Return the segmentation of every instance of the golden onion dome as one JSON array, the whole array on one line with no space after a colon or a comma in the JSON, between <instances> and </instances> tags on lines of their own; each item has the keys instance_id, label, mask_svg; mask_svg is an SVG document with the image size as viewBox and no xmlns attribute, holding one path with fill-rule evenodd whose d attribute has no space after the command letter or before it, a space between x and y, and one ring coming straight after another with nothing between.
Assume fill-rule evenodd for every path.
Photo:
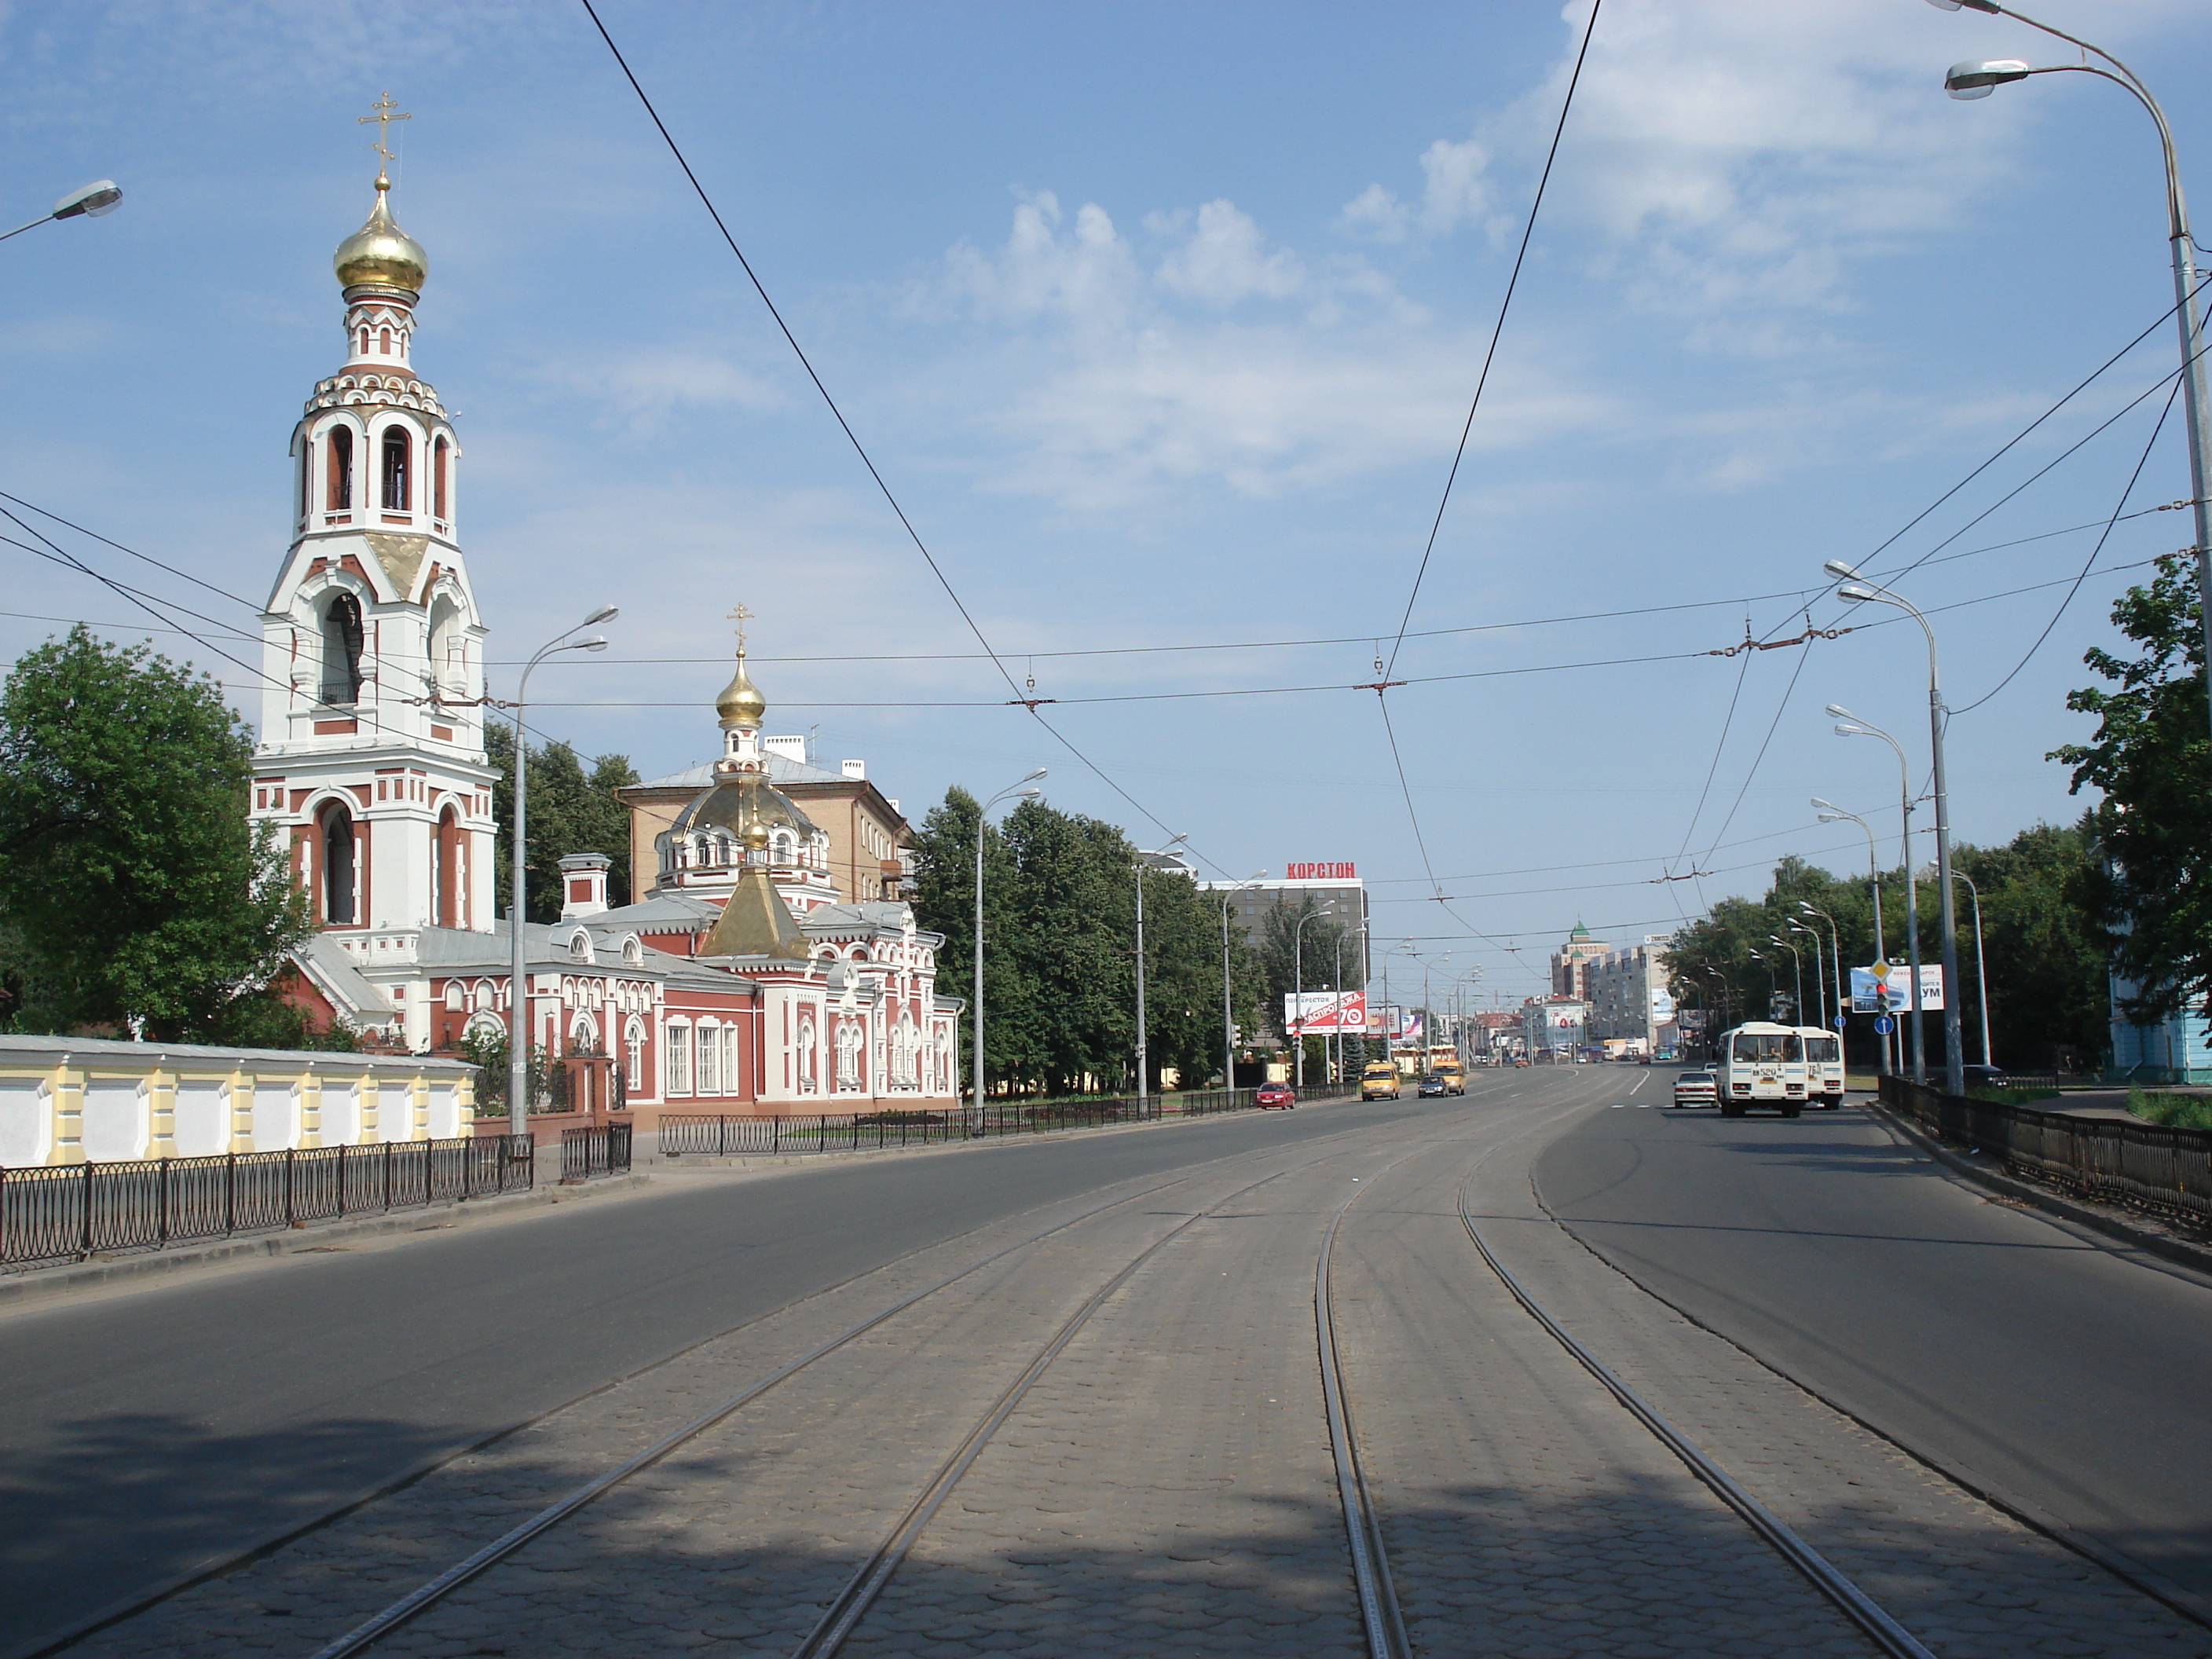
<instances>
[{"instance_id":1,"label":"golden onion dome","mask_svg":"<svg viewBox=\"0 0 2212 1659\"><path fill-rule=\"evenodd\" d=\"M380 173L375 184L378 198L365 226L339 245L334 256L334 270L343 286L379 285L419 292L427 277L428 258L422 246L401 230L391 216L388 204L389 179Z\"/></svg>"},{"instance_id":2,"label":"golden onion dome","mask_svg":"<svg viewBox=\"0 0 2212 1659\"><path fill-rule=\"evenodd\" d=\"M739 649L733 678L716 699L715 708L723 726L758 726L764 716L767 706L763 696L750 680L744 668L744 653Z\"/></svg>"}]
</instances>

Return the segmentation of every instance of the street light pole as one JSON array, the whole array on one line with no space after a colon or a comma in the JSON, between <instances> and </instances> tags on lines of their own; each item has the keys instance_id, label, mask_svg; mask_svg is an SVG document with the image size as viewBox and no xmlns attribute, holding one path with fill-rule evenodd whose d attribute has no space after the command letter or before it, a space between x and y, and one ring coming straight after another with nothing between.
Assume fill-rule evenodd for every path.
<instances>
[{"instance_id":1,"label":"street light pole","mask_svg":"<svg viewBox=\"0 0 2212 1659\"><path fill-rule=\"evenodd\" d=\"M1960 993L1946 779L1945 728L1948 714L1941 693L1937 647L1931 623L1917 606L1887 587L1862 577L1846 562L1832 559L1825 568L1829 574L1844 578L1837 596L1849 604L1881 603L1907 612L1921 625L1929 652L1929 690L1934 806L1941 919L1941 951L1944 981L1943 1023L1946 1043L1945 1091L1953 1095L1964 1094L1962 1024L1960 1006ZM1907 877L1911 878L1912 859L1908 847ZM1919 991L1916 982L1914 1004L1918 1006Z\"/></svg>"},{"instance_id":2,"label":"street light pole","mask_svg":"<svg viewBox=\"0 0 2212 1659\"><path fill-rule=\"evenodd\" d=\"M1917 896L1910 817L1913 801L1908 761L1897 740L1885 731L1852 715L1839 705L1830 704L1827 712L1844 717L1833 729L1838 736L1875 736L1890 745L1899 761L1901 782L1903 866L1907 903L1908 960L1911 979L1909 1006L1912 1018L1912 1081L1925 1085L1926 1079Z\"/></svg>"},{"instance_id":3,"label":"street light pole","mask_svg":"<svg viewBox=\"0 0 2212 1659\"><path fill-rule=\"evenodd\" d=\"M602 635L572 641L571 635L619 616L618 608L605 605L540 648L525 665L514 705L514 737L509 930L510 940L508 1097L509 1134L520 1137L528 1133L529 998L527 994L526 943L526 727L524 717L528 679L536 666L551 654L568 650L603 651L609 642Z\"/></svg>"},{"instance_id":4,"label":"street light pole","mask_svg":"<svg viewBox=\"0 0 2212 1659\"><path fill-rule=\"evenodd\" d=\"M1968 885L1973 908L1983 1063L1987 1066L1994 1064L1991 1052L1989 1003L1984 962L1982 916L1977 884L1963 871L1953 871L1953 878Z\"/></svg>"},{"instance_id":5,"label":"street light pole","mask_svg":"<svg viewBox=\"0 0 2212 1659\"><path fill-rule=\"evenodd\" d=\"M1816 974L1816 1009L1818 1017L1814 1023L1825 1028L1828 1025L1826 991L1825 984L1826 963L1817 929L1806 927L1793 919L1789 923L1790 931L1800 933L1814 939Z\"/></svg>"},{"instance_id":6,"label":"street light pole","mask_svg":"<svg viewBox=\"0 0 2212 1659\"><path fill-rule=\"evenodd\" d=\"M1304 926L1327 913L1322 908L1316 908L1299 919L1294 928L1294 992L1293 1005L1297 1012L1295 1024L1298 1026L1293 1064L1294 1087L1302 1089L1304 1085L1303 1071L1304 1025L1304 1011L1303 1002L1302 937Z\"/></svg>"},{"instance_id":7,"label":"street light pole","mask_svg":"<svg viewBox=\"0 0 2212 1659\"><path fill-rule=\"evenodd\" d=\"M1229 884L1223 889L1222 912L1222 945L1224 1034L1224 1068L1222 1086L1226 1091L1234 1091L1234 1025L1229 924L1230 893L1252 886L1266 876L1262 870L1241 883Z\"/></svg>"},{"instance_id":8,"label":"street light pole","mask_svg":"<svg viewBox=\"0 0 2212 1659\"><path fill-rule=\"evenodd\" d=\"M1833 916L1801 899L1799 904L1800 911L1827 921L1831 938L1831 951L1837 983L1834 1013L1838 1023L1834 1028L1840 1033L1844 1028L1841 1023L1848 1012L1846 1003L1846 982L1840 955L1839 933ZM1814 933L1817 945L1817 929Z\"/></svg>"},{"instance_id":9,"label":"street light pole","mask_svg":"<svg viewBox=\"0 0 2212 1659\"><path fill-rule=\"evenodd\" d=\"M1844 811L1816 796L1810 802L1818 810L1820 822L1849 821L1857 823L1867 835L1869 848L1869 872L1876 961L1881 971L1881 984L1877 990L1877 1005L1886 1013L1887 961L1883 927L1876 838L1869 823L1857 815ZM1878 1034L1878 1071L1887 1073L1893 1071L1890 1038ZM1839 981L1839 1013L1842 1010L1843 988ZM1840 982L1842 972L1839 961L1838 972Z\"/></svg>"},{"instance_id":10,"label":"street light pole","mask_svg":"<svg viewBox=\"0 0 2212 1659\"><path fill-rule=\"evenodd\" d=\"M1144 876L1149 858L1165 855L1187 839L1188 831L1173 836L1161 848L1151 853L1139 848L1133 862L1135 883L1135 983L1136 1002L1136 1115L1142 1120L1148 1086L1148 1027L1146 1013L1144 933Z\"/></svg>"},{"instance_id":11,"label":"street light pole","mask_svg":"<svg viewBox=\"0 0 2212 1659\"><path fill-rule=\"evenodd\" d=\"M1770 943L1791 951L1793 957L1794 994L1793 1012L1802 1023L1802 955L1795 945L1781 939L1778 935L1770 935Z\"/></svg>"},{"instance_id":12,"label":"street light pole","mask_svg":"<svg viewBox=\"0 0 2212 1659\"><path fill-rule=\"evenodd\" d=\"M2212 411L2208 411L2203 320L2192 242L2171 129L2160 106L2144 82L2112 54L2087 42L1989 0L1931 0L1939 9L1954 11L1964 6L1984 14L2007 16L2102 58L2117 74L2084 63L2032 67L2019 59L1959 63L1946 74L1945 88L1955 100L1987 98L1997 85L2048 72L2084 72L2116 82L2136 97L2153 118L2159 134L2165 171L2171 248L2182 361L2182 381L2191 475L2196 555L2206 659L2207 708L2212 708Z\"/></svg>"},{"instance_id":13,"label":"street light pole","mask_svg":"<svg viewBox=\"0 0 2212 1659\"><path fill-rule=\"evenodd\" d=\"M971 1069L972 1106L970 1138L982 1134L985 1095L983 963L984 945L983 897L983 847L989 809L1010 796L1018 793L1024 799L1034 799L1042 793L1035 787L1024 787L1048 775L1047 769L1040 768L987 799L980 807L975 854L973 962L972 1065Z\"/></svg>"},{"instance_id":14,"label":"street light pole","mask_svg":"<svg viewBox=\"0 0 2212 1659\"><path fill-rule=\"evenodd\" d=\"M112 180L101 179L77 189L61 198L49 212L0 234L0 240L4 240L47 222L80 216L98 217L112 211L119 204L123 192Z\"/></svg>"}]
</instances>

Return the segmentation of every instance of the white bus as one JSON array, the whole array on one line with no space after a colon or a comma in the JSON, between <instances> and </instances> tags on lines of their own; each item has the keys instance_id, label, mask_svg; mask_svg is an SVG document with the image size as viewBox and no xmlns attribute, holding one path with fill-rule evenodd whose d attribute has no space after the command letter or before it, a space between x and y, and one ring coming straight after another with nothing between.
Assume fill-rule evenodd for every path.
<instances>
[{"instance_id":1,"label":"white bus","mask_svg":"<svg viewBox=\"0 0 2212 1659\"><path fill-rule=\"evenodd\" d=\"M1787 1118L1799 1115L1808 1098L1808 1069L1804 1056L1804 1038L1799 1029L1765 1022L1749 1022L1720 1034L1713 1070L1723 1116L1741 1116L1752 1106L1777 1109Z\"/></svg>"},{"instance_id":2,"label":"white bus","mask_svg":"<svg viewBox=\"0 0 2212 1659\"><path fill-rule=\"evenodd\" d=\"M1802 1040L1802 1049L1806 1060L1808 1094L1824 1110L1839 1109L1844 1093L1844 1073L1841 1039L1838 1033L1816 1027L1797 1028Z\"/></svg>"}]
</instances>

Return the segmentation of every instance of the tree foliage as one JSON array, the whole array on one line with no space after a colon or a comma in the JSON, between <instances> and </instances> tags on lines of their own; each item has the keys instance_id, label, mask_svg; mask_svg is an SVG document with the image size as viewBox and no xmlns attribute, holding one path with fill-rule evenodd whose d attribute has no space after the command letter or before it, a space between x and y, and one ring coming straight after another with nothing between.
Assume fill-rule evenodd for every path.
<instances>
[{"instance_id":1,"label":"tree foliage","mask_svg":"<svg viewBox=\"0 0 2212 1659\"><path fill-rule=\"evenodd\" d=\"M309 905L292 883L270 826L248 827L252 739L212 679L150 653L100 641L82 626L19 659L0 693L0 966L15 1030L140 1031L158 1040L269 1044L301 1038L304 1024L276 989L289 951L313 931Z\"/></svg>"},{"instance_id":2,"label":"tree foliage","mask_svg":"<svg viewBox=\"0 0 2212 1659\"><path fill-rule=\"evenodd\" d=\"M630 835L629 810L614 792L640 781L626 756L612 753L596 757L588 774L574 748L563 741L528 748L526 758L526 921L542 923L557 921L565 903L558 861L566 855L588 852L609 855L608 890L610 904L627 904L630 896ZM512 879L514 737L507 726L486 723L487 763L495 769L495 873L498 914L506 915Z\"/></svg>"},{"instance_id":3,"label":"tree foliage","mask_svg":"<svg viewBox=\"0 0 2212 1659\"><path fill-rule=\"evenodd\" d=\"M2084 869L2071 889L2119 975L2137 988L2123 1003L2130 1017L2149 1024L2186 1006L2203 1010L2212 990L2212 738L2208 738L2202 614L2191 559L2167 555L2149 586L2130 588L2111 613L2121 634L2140 649L2130 658L2097 647L2083 660L2106 684L2069 693L2069 708L2097 716L2100 725L2089 743L2063 745L2051 757L2072 767L2072 789L2094 787L2104 796L2089 817L2099 857Z\"/></svg>"},{"instance_id":4,"label":"tree foliage","mask_svg":"<svg viewBox=\"0 0 2212 1659\"><path fill-rule=\"evenodd\" d=\"M991 1087L1053 1093L1127 1088L1133 1080L1135 1039L1134 934L1137 871L1135 848L1115 826L1030 801L1018 805L1000 826L983 823L977 799L955 786L921 823L915 841L915 904L919 925L945 936L938 960L939 991L971 1002L962 1020L963 1054L972 1054L975 871L980 827L983 873L986 1065ZM1223 1048L1220 902L1181 875L1148 869L1144 873L1148 1060L1154 1089L1164 1068L1194 1085L1218 1074ZM1237 929L1231 927L1231 975L1237 1022L1249 1029L1255 1024L1261 982Z\"/></svg>"}]
</instances>

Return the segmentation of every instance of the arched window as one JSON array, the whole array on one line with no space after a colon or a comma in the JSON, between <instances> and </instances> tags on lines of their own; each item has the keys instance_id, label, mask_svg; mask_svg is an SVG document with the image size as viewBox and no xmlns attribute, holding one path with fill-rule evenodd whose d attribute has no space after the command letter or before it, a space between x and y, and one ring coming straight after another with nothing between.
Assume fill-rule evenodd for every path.
<instances>
[{"instance_id":1,"label":"arched window","mask_svg":"<svg viewBox=\"0 0 2212 1659\"><path fill-rule=\"evenodd\" d=\"M353 436L349 428L341 425L329 432L326 445L326 511L349 508L352 504L353 453Z\"/></svg>"},{"instance_id":2,"label":"arched window","mask_svg":"<svg viewBox=\"0 0 2212 1659\"><path fill-rule=\"evenodd\" d=\"M391 356L392 341L392 331L388 328L382 328L378 331L378 346L379 355Z\"/></svg>"},{"instance_id":3,"label":"arched window","mask_svg":"<svg viewBox=\"0 0 2212 1659\"><path fill-rule=\"evenodd\" d=\"M323 917L330 925L353 925L356 923L356 846L352 815L342 803L332 803L322 814L323 869Z\"/></svg>"},{"instance_id":4,"label":"arched window","mask_svg":"<svg viewBox=\"0 0 2212 1659\"><path fill-rule=\"evenodd\" d=\"M358 331L356 356L365 357L368 353L369 331L364 326Z\"/></svg>"},{"instance_id":5,"label":"arched window","mask_svg":"<svg viewBox=\"0 0 2212 1659\"><path fill-rule=\"evenodd\" d=\"M322 634L322 702L335 705L350 705L357 702L362 680L361 662L366 635L359 602L349 593L340 592L331 600L324 614Z\"/></svg>"},{"instance_id":6,"label":"arched window","mask_svg":"<svg viewBox=\"0 0 2212 1659\"><path fill-rule=\"evenodd\" d=\"M715 1096L722 1093L720 1027L713 1022L702 1022L697 1029L697 1093L702 1096Z\"/></svg>"},{"instance_id":7,"label":"arched window","mask_svg":"<svg viewBox=\"0 0 2212 1659\"><path fill-rule=\"evenodd\" d=\"M628 1088L634 1091L643 1089L643 1068L644 1033L641 1024L636 1018L630 1018L626 1024L623 1040L625 1072Z\"/></svg>"},{"instance_id":8,"label":"arched window","mask_svg":"<svg viewBox=\"0 0 2212 1659\"><path fill-rule=\"evenodd\" d=\"M456 810L450 804L441 814L434 845L434 874L437 925L447 929L460 927L459 871L461 837Z\"/></svg>"},{"instance_id":9,"label":"arched window","mask_svg":"<svg viewBox=\"0 0 2212 1659\"><path fill-rule=\"evenodd\" d=\"M382 442L382 507L387 510L403 512L410 510L410 477L411 448L410 436L404 428L397 426L386 428Z\"/></svg>"},{"instance_id":10,"label":"arched window","mask_svg":"<svg viewBox=\"0 0 2212 1659\"><path fill-rule=\"evenodd\" d=\"M774 840L774 861L777 866L788 866L794 863L795 841L787 832L778 832Z\"/></svg>"},{"instance_id":11,"label":"arched window","mask_svg":"<svg viewBox=\"0 0 2212 1659\"><path fill-rule=\"evenodd\" d=\"M434 448L433 490L433 514L434 518L442 521L449 519L448 495L449 444L447 438L441 435L436 439Z\"/></svg>"}]
</instances>

